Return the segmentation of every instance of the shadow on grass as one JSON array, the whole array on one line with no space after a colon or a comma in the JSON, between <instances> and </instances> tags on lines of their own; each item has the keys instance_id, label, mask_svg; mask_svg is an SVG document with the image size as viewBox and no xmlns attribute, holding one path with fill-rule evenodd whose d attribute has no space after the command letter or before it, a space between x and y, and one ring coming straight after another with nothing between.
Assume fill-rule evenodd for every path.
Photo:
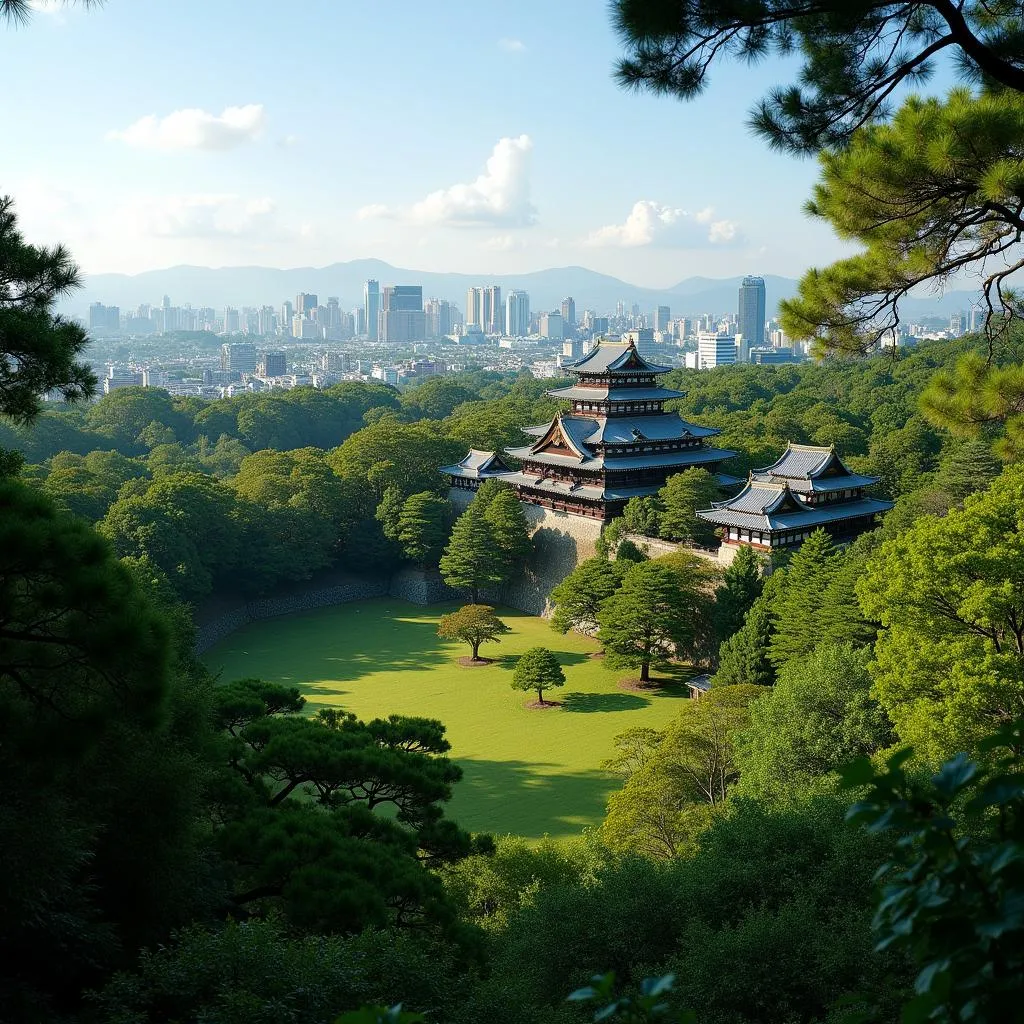
<instances>
[{"instance_id":1,"label":"shadow on grass","mask_svg":"<svg viewBox=\"0 0 1024 1024\"><path fill-rule=\"evenodd\" d=\"M499 834L514 833L533 839L549 834L554 836L578 834L583 828L599 823L603 817L607 796L619 783L612 775L598 770L555 772L552 764L460 758L458 762L465 776L454 788L455 795L447 813L465 828Z\"/></svg>"},{"instance_id":2,"label":"shadow on grass","mask_svg":"<svg viewBox=\"0 0 1024 1024\"><path fill-rule=\"evenodd\" d=\"M563 666L577 665L589 661L589 655L585 653L553 651L559 664ZM517 653L494 657L495 662L508 669L514 669L523 653Z\"/></svg>"},{"instance_id":3,"label":"shadow on grass","mask_svg":"<svg viewBox=\"0 0 1024 1024\"><path fill-rule=\"evenodd\" d=\"M589 713L598 712L612 712L636 710L650 705L651 701L641 694L621 692L615 693L588 693L577 692L558 696L565 711Z\"/></svg>"}]
</instances>

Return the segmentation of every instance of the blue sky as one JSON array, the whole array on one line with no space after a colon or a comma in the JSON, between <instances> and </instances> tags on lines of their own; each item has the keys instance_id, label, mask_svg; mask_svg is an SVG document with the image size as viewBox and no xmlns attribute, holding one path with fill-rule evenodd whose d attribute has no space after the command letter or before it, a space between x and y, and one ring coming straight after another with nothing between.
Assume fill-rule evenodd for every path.
<instances>
[{"instance_id":1,"label":"blue sky","mask_svg":"<svg viewBox=\"0 0 1024 1024\"><path fill-rule=\"evenodd\" d=\"M665 287L687 276L774 273L794 276L845 251L826 226L808 221L801 208L816 177L816 164L772 153L744 128L746 112L768 86L786 80L792 69L777 63L720 69L703 99L690 103L621 91L610 76L620 48L600 0L523 0L519 2L298 0L286 5L265 0L109 0L102 8L42 10L26 28L0 28L0 67L18 102L0 104L1 188L16 197L26 235L35 242L66 241L87 272L135 272L174 264L304 266L372 256L411 268L496 275L578 263L647 286Z\"/></svg>"}]
</instances>

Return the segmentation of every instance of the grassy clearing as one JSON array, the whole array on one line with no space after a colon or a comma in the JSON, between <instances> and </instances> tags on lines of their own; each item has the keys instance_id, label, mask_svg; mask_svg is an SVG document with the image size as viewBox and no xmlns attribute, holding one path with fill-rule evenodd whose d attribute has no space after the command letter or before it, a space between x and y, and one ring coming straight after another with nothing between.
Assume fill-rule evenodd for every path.
<instances>
[{"instance_id":1,"label":"grassy clearing","mask_svg":"<svg viewBox=\"0 0 1024 1024\"><path fill-rule=\"evenodd\" d=\"M612 752L614 736L632 726L662 727L676 712L687 691L678 679L651 693L622 692L616 685L620 675L588 655L598 649L594 641L576 635L560 636L543 620L508 608L498 612L513 631L499 643L483 645L481 655L497 659L491 666L463 668L456 661L469 647L437 638L437 620L458 605L418 606L391 599L379 599L249 624L209 651L203 660L224 679L256 676L300 687L313 708L339 705L365 719L395 713L439 718L447 727L452 753L466 773L449 808L451 815L473 831L512 832L532 838L571 835L600 821L608 793L617 786L616 779L598 768ZM532 711L523 706L532 696L511 690L510 681L517 656L536 644L554 650L565 670L566 686L545 695L563 706Z\"/></svg>"}]
</instances>

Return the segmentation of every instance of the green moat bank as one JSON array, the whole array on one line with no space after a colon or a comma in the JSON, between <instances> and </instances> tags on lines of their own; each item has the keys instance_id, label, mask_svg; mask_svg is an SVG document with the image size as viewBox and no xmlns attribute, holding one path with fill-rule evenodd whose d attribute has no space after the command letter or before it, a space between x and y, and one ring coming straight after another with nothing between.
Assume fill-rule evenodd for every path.
<instances>
[{"instance_id":1,"label":"green moat bank","mask_svg":"<svg viewBox=\"0 0 1024 1024\"><path fill-rule=\"evenodd\" d=\"M446 724L453 755L465 772L449 808L449 814L470 830L520 834L530 838L572 835L601 821L607 795L619 782L599 767L612 754L614 736L633 726L662 727L676 714L687 690L680 682L644 695L618 689L620 675L590 655L599 648L593 640L573 634L561 637L542 619L505 607L498 612L513 631L498 644L485 645L480 653L496 660L486 668L462 668L457 661L469 648L437 638L437 620L457 603L422 607L394 599L377 599L280 617L247 625L210 649L202 659L221 680L254 676L300 687L312 709L336 705L367 719L393 713L434 717ZM510 686L516 656L538 644L553 649L564 668L567 685L549 695L563 707L537 711L524 708L524 695Z\"/></svg>"}]
</instances>

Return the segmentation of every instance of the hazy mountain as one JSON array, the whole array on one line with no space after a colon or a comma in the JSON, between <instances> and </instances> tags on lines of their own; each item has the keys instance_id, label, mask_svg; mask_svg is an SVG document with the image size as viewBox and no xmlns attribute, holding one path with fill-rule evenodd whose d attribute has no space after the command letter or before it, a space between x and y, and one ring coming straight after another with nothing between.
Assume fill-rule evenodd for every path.
<instances>
[{"instance_id":1,"label":"hazy mountain","mask_svg":"<svg viewBox=\"0 0 1024 1024\"><path fill-rule=\"evenodd\" d=\"M639 305L643 312L650 312L657 305L669 305L673 316L735 311L741 276L721 279L690 277L667 289L644 288L582 267L551 268L525 274L483 275L432 273L394 267L380 260L362 259L327 266L284 269L253 267L204 268L184 265L132 275L108 274L87 276L84 288L63 305L66 312L83 317L94 300L130 310L143 303L159 304L166 293L173 303L219 308L279 304L303 291L316 293L324 303L328 296L338 296L344 309L362 304L363 284L369 278L376 278L383 287L390 284L422 284L425 299L434 296L451 300L464 310L467 289L474 284L500 284L505 294L514 288L528 291L533 310L556 309L564 296L573 296L578 313L590 307L600 314L614 310L616 302ZM907 299L905 315L942 314L969 307L975 295L956 290L940 298L927 297ZM768 314L772 316L779 301L795 293L797 280L765 274Z\"/></svg>"}]
</instances>

